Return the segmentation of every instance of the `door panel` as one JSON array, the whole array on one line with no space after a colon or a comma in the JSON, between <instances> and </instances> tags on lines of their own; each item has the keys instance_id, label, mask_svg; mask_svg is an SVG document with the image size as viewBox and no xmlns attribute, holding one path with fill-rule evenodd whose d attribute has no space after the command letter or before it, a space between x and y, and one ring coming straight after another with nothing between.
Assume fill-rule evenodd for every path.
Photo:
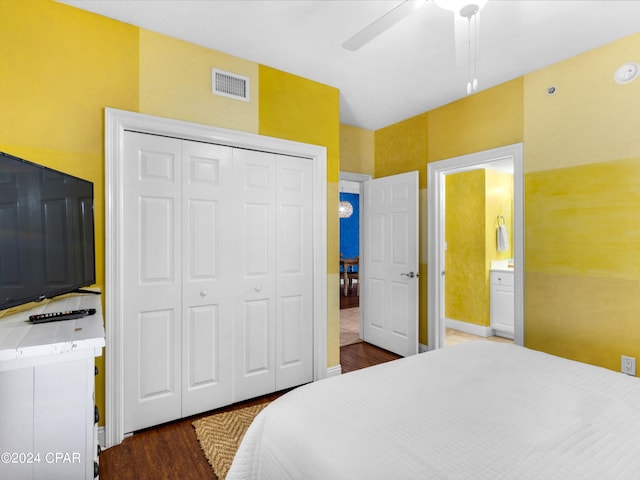
<instances>
[{"instance_id":1,"label":"door panel","mask_svg":"<svg viewBox=\"0 0 640 480\"><path fill-rule=\"evenodd\" d=\"M181 154L180 141L127 132L125 137L124 188L124 227L128 248L123 251L124 287L123 307L126 317L123 322L124 360L126 367L124 386L124 432L130 432L179 417L181 407L180 310L181 306L180 253L176 248L180 243L180 229L175 227L180 218L181 173L178 167Z\"/></svg>"},{"instance_id":2,"label":"door panel","mask_svg":"<svg viewBox=\"0 0 640 480\"><path fill-rule=\"evenodd\" d=\"M176 382L174 366L175 360L175 348L171 340L177 336L174 327L176 323L176 315L174 310L161 310L157 311L140 312L137 324L137 330L139 341L137 362L140 366L140 371L145 373L140 377L139 388L139 397L141 401L148 401L152 399L174 394L174 386Z\"/></svg>"},{"instance_id":3,"label":"door panel","mask_svg":"<svg viewBox=\"0 0 640 480\"><path fill-rule=\"evenodd\" d=\"M234 269L233 258L234 239L232 234L233 220L232 180L233 176L232 148L202 143L182 141L183 172L182 197L182 287L183 291L182 350L182 417L223 406L231 402L231 343Z\"/></svg>"},{"instance_id":4,"label":"door panel","mask_svg":"<svg viewBox=\"0 0 640 480\"><path fill-rule=\"evenodd\" d=\"M362 298L364 341L404 356L412 355L418 352L418 280L417 276L419 264L418 249L418 172L411 172L368 181L364 185L364 201L366 205L364 220L364 248L362 273L364 294Z\"/></svg>"},{"instance_id":5,"label":"door panel","mask_svg":"<svg viewBox=\"0 0 640 480\"><path fill-rule=\"evenodd\" d=\"M235 300L234 309L233 336L234 340L233 401L239 401L272 391L275 384L275 352L273 347L275 339L275 256L275 226L276 172L275 163L269 154L254 151L234 150L233 157L236 184L235 195L235 227L239 234L235 244L236 257L235 268L238 272L237 291L232 294Z\"/></svg>"},{"instance_id":6,"label":"door panel","mask_svg":"<svg viewBox=\"0 0 640 480\"><path fill-rule=\"evenodd\" d=\"M278 334L275 340L276 391L305 383L313 380L313 286L312 278L313 266L313 253L312 194L313 190L312 175L312 161L280 155L273 155L277 160L276 235L276 330Z\"/></svg>"}]
</instances>

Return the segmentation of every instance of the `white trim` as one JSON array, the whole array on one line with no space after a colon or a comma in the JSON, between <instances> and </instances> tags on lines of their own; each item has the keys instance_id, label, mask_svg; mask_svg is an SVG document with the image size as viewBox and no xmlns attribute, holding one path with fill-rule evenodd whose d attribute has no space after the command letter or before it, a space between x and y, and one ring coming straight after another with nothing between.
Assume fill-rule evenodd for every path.
<instances>
[{"instance_id":1,"label":"white trim","mask_svg":"<svg viewBox=\"0 0 640 480\"><path fill-rule=\"evenodd\" d=\"M493 336L493 330L491 327L473 324L471 323L453 319L445 318L445 327L456 330L462 332L474 335L487 338Z\"/></svg>"},{"instance_id":2,"label":"white trim","mask_svg":"<svg viewBox=\"0 0 640 480\"><path fill-rule=\"evenodd\" d=\"M419 349L418 351L419 353L423 353L429 351L429 346L421 343L418 344Z\"/></svg>"},{"instance_id":3,"label":"white trim","mask_svg":"<svg viewBox=\"0 0 640 480\"><path fill-rule=\"evenodd\" d=\"M476 169L489 162L512 159L514 164L514 226L513 230L514 254L514 290L515 298L514 343L524 345L524 185L523 162L523 144L519 143L427 164L428 216L428 328L429 350L444 347L444 332L440 312L443 301L439 278L444 268L444 263L439 246L443 240L444 226L442 211L444 204L444 179L446 174L455 173Z\"/></svg>"},{"instance_id":4,"label":"white trim","mask_svg":"<svg viewBox=\"0 0 640 480\"><path fill-rule=\"evenodd\" d=\"M326 373L326 378L328 378L336 376L340 376L342 373L342 369L340 364L330 367L328 367Z\"/></svg>"},{"instance_id":5,"label":"white trim","mask_svg":"<svg viewBox=\"0 0 640 480\"><path fill-rule=\"evenodd\" d=\"M106 444L105 439L105 427L103 426L99 426L97 432L98 439L98 443L100 446L101 450L103 450L106 448L105 445Z\"/></svg>"},{"instance_id":6,"label":"white trim","mask_svg":"<svg viewBox=\"0 0 640 480\"><path fill-rule=\"evenodd\" d=\"M326 223L327 205L326 147L307 144L249 133L107 108L105 114L105 281L105 312L107 344L105 356L106 366L105 378L106 386L106 445L111 446L120 443L124 439L123 400L123 327L122 284L124 236L121 228L123 213L123 172L121 161L124 155L124 131L128 130L218 144L241 148L248 148L311 159L314 165L313 224L314 342L314 357L313 362L314 380L325 378L327 374L327 231Z\"/></svg>"}]
</instances>

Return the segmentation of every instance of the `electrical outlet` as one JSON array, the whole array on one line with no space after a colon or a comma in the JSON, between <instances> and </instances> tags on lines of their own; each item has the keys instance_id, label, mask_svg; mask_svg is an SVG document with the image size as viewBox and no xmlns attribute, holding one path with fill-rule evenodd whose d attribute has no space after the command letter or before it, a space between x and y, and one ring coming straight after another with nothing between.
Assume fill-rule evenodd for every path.
<instances>
[{"instance_id":1,"label":"electrical outlet","mask_svg":"<svg viewBox=\"0 0 640 480\"><path fill-rule=\"evenodd\" d=\"M630 357L622 355L621 358L621 372L632 376L636 376L636 360L634 357Z\"/></svg>"}]
</instances>

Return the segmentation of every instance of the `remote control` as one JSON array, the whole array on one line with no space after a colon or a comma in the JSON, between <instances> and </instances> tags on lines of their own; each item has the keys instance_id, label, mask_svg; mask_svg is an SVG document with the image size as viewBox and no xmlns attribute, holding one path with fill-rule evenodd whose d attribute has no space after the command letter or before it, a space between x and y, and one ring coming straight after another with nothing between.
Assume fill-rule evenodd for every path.
<instances>
[{"instance_id":1,"label":"remote control","mask_svg":"<svg viewBox=\"0 0 640 480\"><path fill-rule=\"evenodd\" d=\"M88 309L76 310L60 312L55 312L40 314L33 315L29 316L29 321L34 324L41 323L74 319L83 317L89 315L94 315L97 309Z\"/></svg>"}]
</instances>

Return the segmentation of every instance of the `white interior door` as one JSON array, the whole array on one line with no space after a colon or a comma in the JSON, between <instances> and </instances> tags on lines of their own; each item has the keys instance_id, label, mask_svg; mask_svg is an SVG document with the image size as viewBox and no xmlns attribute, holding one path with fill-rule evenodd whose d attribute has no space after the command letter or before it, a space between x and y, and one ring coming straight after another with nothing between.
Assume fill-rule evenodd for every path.
<instances>
[{"instance_id":1,"label":"white interior door","mask_svg":"<svg viewBox=\"0 0 640 480\"><path fill-rule=\"evenodd\" d=\"M232 229L234 224L233 153L233 148L198 142L182 141L182 170L183 174L182 201L182 356L182 417L187 416L231 403L231 359L232 345L229 340L232 336L233 282L236 274L233 256L235 236Z\"/></svg>"},{"instance_id":2,"label":"white interior door","mask_svg":"<svg viewBox=\"0 0 640 480\"><path fill-rule=\"evenodd\" d=\"M363 278L362 287L365 291L362 304L364 341L404 356L418 353L418 301L419 283L418 274L419 260L418 227L418 171L366 181L364 185L364 201L366 205L363 224L365 237L362 274Z\"/></svg>"},{"instance_id":3,"label":"white interior door","mask_svg":"<svg viewBox=\"0 0 640 480\"><path fill-rule=\"evenodd\" d=\"M129 432L231 403L231 322L234 266L231 255L234 239L231 229L233 225L232 148L143 134L127 132L125 144L125 235L129 248L125 250L124 301L128 318L124 324L125 360L126 370L124 392L125 431Z\"/></svg>"},{"instance_id":4,"label":"white interior door","mask_svg":"<svg viewBox=\"0 0 640 480\"><path fill-rule=\"evenodd\" d=\"M240 150L235 152L234 161L236 172L236 216L237 229L235 266L238 274L237 290L235 297L233 329L234 341L234 378L233 395L235 402L272 390L275 383L275 274L275 233L276 165L267 155L260 152Z\"/></svg>"},{"instance_id":5,"label":"white interior door","mask_svg":"<svg viewBox=\"0 0 640 480\"><path fill-rule=\"evenodd\" d=\"M277 159L276 236L276 290L277 294L276 313L276 391L313 381L313 250L314 246L312 206L313 178L312 161L283 155L274 155Z\"/></svg>"},{"instance_id":6,"label":"white interior door","mask_svg":"<svg viewBox=\"0 0 640 480\"><path fill-rule=\"evenodd\" d=\"M181 307L182 301L180 243L182 172L181 166L182 146L179 140L127 132L125 144L123 218L127 247L123 253L124 276L124 329L123 333L125 374L124 383L124 431L129 432L181 417Z\"/></svg>"},{"instance_id":7,"label":"white interior door","mask_svg":"<svg viewBox=\"0 0 640 480\"><path fill-rule=\"evenodd\" d=\"M235 150L234 155L237 199L236 226L239 232L236 248L239 253L236 263L239 278L234 317L234 401L238 401L268 392L307 382L313 380L313 368L312 241L312 174L311 163L297 158L257 151Z\"/></svg>"}]
</instances>

